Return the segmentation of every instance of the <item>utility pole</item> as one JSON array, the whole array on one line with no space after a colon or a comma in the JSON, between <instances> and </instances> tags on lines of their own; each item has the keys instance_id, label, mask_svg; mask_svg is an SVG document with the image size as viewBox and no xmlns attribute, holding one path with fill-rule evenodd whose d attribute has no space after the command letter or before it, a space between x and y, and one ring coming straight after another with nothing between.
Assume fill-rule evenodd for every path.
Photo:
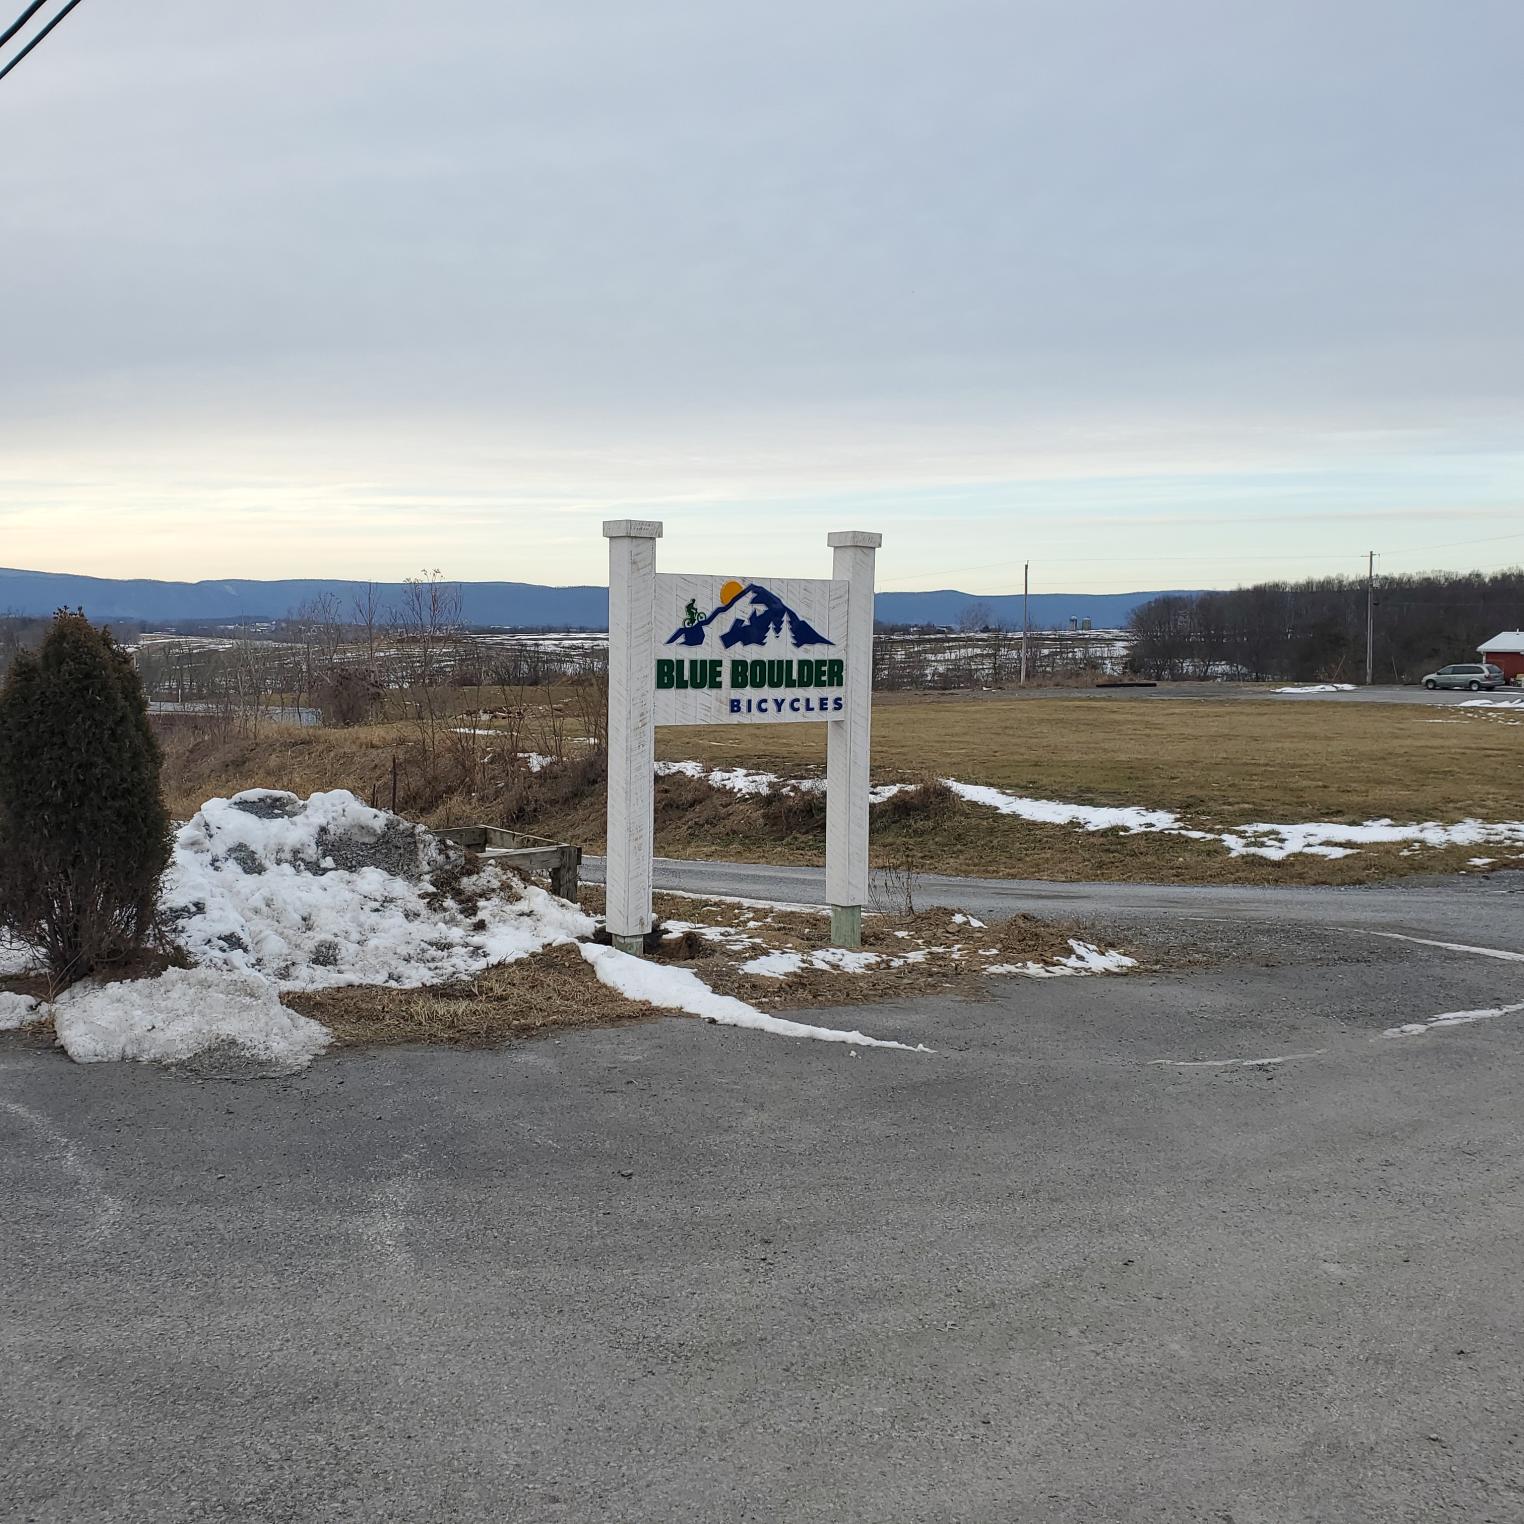
<instances>
[{"instance_id":1,"label":"utility pole","mask_svg":"<svg viewBox=\"0 0 1524 1524\"><path fill-rule=\"evenodd\" d=\"M1029 626L1028 611L1029 571L1030 563L1026 562L1024 566L1023 611L1023 620L1020 662L1020 685L1025 687L1028 675L1028 636Z\"/></svg>"},{"instance_id":2,"label":"utility pole","mask_svg":"<svg viewBox=\"0 0 1524 1524\"><path fill-rule=\"evenodd\" d=\"M1374 552L1370 551L1368 562L1365 682L1370 687L1373 683L1374 663L1373 659L1374 611Z\"/></svg>"}]
</instances>

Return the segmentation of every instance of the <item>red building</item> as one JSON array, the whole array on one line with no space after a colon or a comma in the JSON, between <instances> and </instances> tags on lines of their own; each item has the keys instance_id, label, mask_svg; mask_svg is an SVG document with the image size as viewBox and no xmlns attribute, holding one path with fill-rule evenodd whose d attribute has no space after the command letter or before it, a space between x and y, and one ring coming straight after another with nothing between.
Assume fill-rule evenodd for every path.
<instances>
[{"instance_id":1,"label":"red building","mask_svg":"<svg viewBox=\"0 0 1524 1524\"><path fill-rule=\"evenodd\" d=\"M1501 668L1510 683L1515 682L1524 672L1524 631L1503 631L1477 648L1485 660Z\"/></svg>"}]
</instances>

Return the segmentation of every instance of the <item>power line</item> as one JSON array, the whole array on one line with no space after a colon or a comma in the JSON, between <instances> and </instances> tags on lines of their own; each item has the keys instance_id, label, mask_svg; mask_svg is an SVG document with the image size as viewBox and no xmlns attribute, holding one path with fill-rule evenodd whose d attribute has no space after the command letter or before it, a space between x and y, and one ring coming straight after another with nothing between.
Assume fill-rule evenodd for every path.
<instances>
[{"instance_id":1,"label":"power line","mask_svg":"<svg viewBox=\"0 0 1524 1524\"><path fill-rule=\"evenodd\" d=\"M0 80L4 79L27 55L39 45L54 28L79 4L81 0L69 0L59 12L10 62L0 69ZM38 7L35 3L29 11L23 15L13 28L12 32L19 28ZM13 34L8 32L7 37Z\"/></svg>"},{"instance_id":2,"label":"power line","mask_svg":"<svg viewBox=\"0 0 1524 1524\"><path fill-rule=\"evenodd\" d=\"M10 41L42 6L47 0L34 0L21 15L0 37L0 47Z\"/></svg>"}]
</instances>

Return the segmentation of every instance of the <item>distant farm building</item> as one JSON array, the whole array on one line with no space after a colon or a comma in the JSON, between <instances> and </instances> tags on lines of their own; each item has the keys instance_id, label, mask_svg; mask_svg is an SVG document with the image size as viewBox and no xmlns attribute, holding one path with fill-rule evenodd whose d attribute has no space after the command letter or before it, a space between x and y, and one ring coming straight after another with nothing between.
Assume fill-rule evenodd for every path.
<instances>
[{"instance_id":1,"label":"distant farm building","mask_svg":"<svg viewBox=\"0 0 1524 1524\"><path fill-rule=\"evenodd\" d=\"M1513 682L1524 674L1524 631L1503 631L1477 648L1485 660L1501 668L1509 682Z\"/></svg>"}]
</instances>

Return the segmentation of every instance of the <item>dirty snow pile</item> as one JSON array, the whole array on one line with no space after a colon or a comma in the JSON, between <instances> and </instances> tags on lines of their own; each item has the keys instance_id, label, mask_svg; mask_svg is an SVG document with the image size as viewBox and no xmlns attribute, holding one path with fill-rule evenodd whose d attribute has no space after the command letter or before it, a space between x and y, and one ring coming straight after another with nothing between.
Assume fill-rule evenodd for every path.
<instances>
[{"instance_id":1,"label":"dirty snow pile","mask_svg":"<svg viewBox=\"0 0 1524 1524\"><path fill-rule=\"evenodd\" d=\"M237 1048L244 1056L279 1070L301 1069L328 1046L330 1033L322 1024L284 1008L273 985L255 974L172 968L155 978L104 984L83 983L66 992L53 1006L57 1039L76 1063L140 1060L180 1063L213 1046L226 1045Z\"/></svg>"},{"instance_id":2,"label":"dirty snow pile","mask_svg":"<svg viewBox=\"0 0 1524 1524\"><path fill-rule=\"evenodd\" d=\"M253 790L209 802L179 831L161 893L161 909L174 937L196 966L141 980L76 985L52 1007L59 1042L79 1062L130 1059L176 1062L216 1045L231 1045L265 1066L299 1069L328 1043L327 1029L282 1007L280 992L372 983L408 987L458 979L592 933L595 923L574 906L488 866L444 890L433 881L452 861L428 831L337 790L304 800L288 792Z\"/></svg>"},{"instance_id":3,"label":"dirty snow pile","mask_svg":"<svg viewBox=\"0 0 1524 1524\"><path fill-rule=\"evenodd\" d=\"M306 802L289 793L255 790L208 802L179 833L161 899L177 938L199 966L261 975L285 991L371 983L410 987L457 979L593 932L593 920L537 886L523 886L489 865L446 896L435 891L429 877L449 861L429 831L366 805L344 790L314 794Z\"/></svg>"},{"instance_id":4,"label":"dirty snow pile","mask_svg":"<svg viewBox=\"0 0 1524 1524\"><path fill-rule=\"evenodd\" d=\"M1355 692L1355 685L1346 683L1317 683L1282 687L1271 691L1277 694L1294 695L1336 692Z\"/></svg>"}]
</instances>

